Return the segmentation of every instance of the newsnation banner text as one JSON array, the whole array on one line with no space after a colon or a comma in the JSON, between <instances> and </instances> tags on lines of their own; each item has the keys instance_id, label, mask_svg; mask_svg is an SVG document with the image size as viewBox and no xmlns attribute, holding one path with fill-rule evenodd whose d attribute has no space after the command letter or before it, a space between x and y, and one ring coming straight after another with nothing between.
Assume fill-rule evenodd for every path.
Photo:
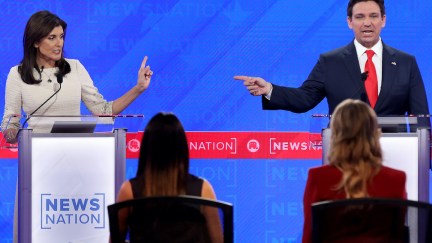
<instances>
[{"instance_id":1,"label":"newsnation banner text","mask_svg":"<svg viewBox=\"0 0 432 243\"><path fill-rule=\"evenodd\" d=\"M322 145L321 134L310 133L306 132L187 132L187 136L191 159L223 159L227 158L232 159L320 159L322 156ZM141 141L144 132L127 133L127 150L126 157L129 159L138 158ZM17 158L18 156L16 145L7 144L2 138L0 153L0 158Z\"/></svg>"}]
</instances>

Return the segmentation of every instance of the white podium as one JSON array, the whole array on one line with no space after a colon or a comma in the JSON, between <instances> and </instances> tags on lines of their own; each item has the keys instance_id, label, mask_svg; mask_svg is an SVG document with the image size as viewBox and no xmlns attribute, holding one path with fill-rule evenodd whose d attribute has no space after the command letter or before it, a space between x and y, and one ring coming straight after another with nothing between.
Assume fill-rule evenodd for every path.
<instances>
[{"instance_id":1,"label":"white podium","mask_svg":"<svg viewBox=\"0 0 432 243\"><path fill-rule=\"evenodd\" d=\"M418 201L429 202L429 179L430 157L430 129L426 128L420 128L414 133L382 133L380 140L383 153L383 164L389 167L404 171L407 176L407 181L406 188L408 196L408 199ZM327 128L322 131L323 157L323 164L328 164L328 154L330 143L331 130Z\"/></svg>"},{"instance_id":2,"label":"white podium","mask_svg":"<svg viewBox=\"0 0 432 243\"><path fill-rule=\"evenodd\" d=\"M32 133L32 130L22 129L19 135L18 198L18 232L19 242L81 242L94 243L108 242L109 236L109 227L107 205L114 203L121 184L125 179L126 139L126 129L117 129L110 133Z\"/></svg>"}]
</instances>

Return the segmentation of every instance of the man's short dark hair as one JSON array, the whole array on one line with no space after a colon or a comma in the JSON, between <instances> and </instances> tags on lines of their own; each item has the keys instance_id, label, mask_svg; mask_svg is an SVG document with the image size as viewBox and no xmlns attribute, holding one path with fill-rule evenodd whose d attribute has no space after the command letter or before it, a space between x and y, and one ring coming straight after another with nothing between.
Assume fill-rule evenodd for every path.
<instances>
[{"instance_id":1,"label":"man's short dark hair","mask_svg":"<svg viewBox=\"0 0 432 243\"><path fill-rule=\"evenodd\" d=\"M347 16L351 18L352 16L352 10L354 5L360 2L363 2L372 1L378 4L380 8L381 16L384 16L385 14L385 9L384 0L350 0L347 7Z\"/></svg>"}]
</instances>

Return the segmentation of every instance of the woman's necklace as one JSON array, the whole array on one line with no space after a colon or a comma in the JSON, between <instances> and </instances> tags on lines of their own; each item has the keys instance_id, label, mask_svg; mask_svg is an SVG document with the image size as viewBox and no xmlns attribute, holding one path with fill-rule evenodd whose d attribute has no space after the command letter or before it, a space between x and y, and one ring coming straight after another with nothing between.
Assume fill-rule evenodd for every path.
<instances>
[{"instance_id":1,"label":"woman's necklace","mask_svg":"<svg viewBox=\"0 0 432 243\"><path fill-rule=\"evenodd\" d=\"M46 69L42 69L41 73L47 77L48 78L47 82L50 83L52 82L51 78L54 73L55 73L56 69L57 68L52 68L52 71L51 69L49 73Z\"/></svg>"}]
</instances>

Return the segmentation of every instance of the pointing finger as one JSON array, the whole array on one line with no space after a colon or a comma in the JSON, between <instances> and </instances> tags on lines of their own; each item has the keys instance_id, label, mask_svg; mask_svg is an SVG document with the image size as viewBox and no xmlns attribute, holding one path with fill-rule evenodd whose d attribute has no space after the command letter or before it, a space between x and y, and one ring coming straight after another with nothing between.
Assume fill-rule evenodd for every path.
<instances>
[{"instance_id":1,"label":"pointing finger","mask_svg":"<svg viewBox=\"0 0 432 243\"><path fill-rule=\"evenodd\" d=\"M250 79L250 77L248 76L234 76L235 81L236 80L239 80L246 81Z\"/></svg>"},{"instance_id":2,"label":"pointing finger","mask_svg":"<svg viewBox=\"0 0 432 243\"><path fill-rule=\"evenodd\" d=\"M142 62L141 67L141 68L145 68L148 57L146 56L145 56Z\"/></svg>"}]
</instances>

